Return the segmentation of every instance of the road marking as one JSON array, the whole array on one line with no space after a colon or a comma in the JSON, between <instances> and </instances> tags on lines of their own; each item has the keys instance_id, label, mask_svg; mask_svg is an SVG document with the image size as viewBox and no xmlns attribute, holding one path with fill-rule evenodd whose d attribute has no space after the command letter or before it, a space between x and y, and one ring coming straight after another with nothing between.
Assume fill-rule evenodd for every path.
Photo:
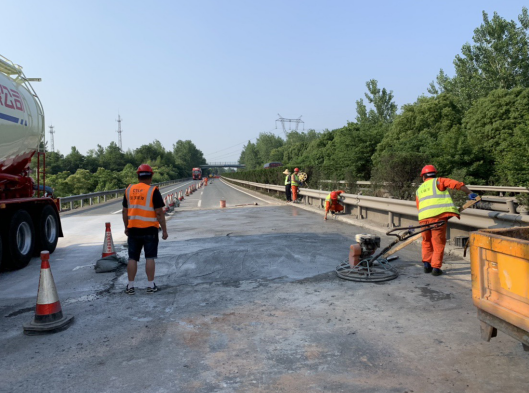
<instances>
[{"instance_id":1,"label":"road marking","mask_svg":"<svg viewBox=\"0 0 529 393\"><path fill-rule=\"evenodd\" d=\"M230 184L229 184L221 179L220 179L223 184L227 185L240 192L248 195L252 197L260 200L269 204L271 203L263 199L253 195L247 192L241 190L235 187Z\"/></svg>"},{"instance_id":2,"label":"road marking","mask_svg":"<svg viewBox=\"0 0 529 393\"><path fill-rule=\"evenodd\" d=\"M198 207L201 207L201 200L199 200L198 203Z\"/></svg>"},{"instance_id":3,"label":"road marking","mask_svg":"<svg viewBox=\"0 0 529 393\"><path fill-rule=\"evenodd\" d=\"M203 190L201 193L201 197L203 194Z\"/></svg>"},{"instance_id":4,"label":"road marking","mask_svg":"<svg viewBox=\"0 0 529 393\"><path fill-rule=\"evenodd\" d=\"M181 187L191 183L193 183L193 181L192 181L185 183L181 184L177 187L162 193L161 194L162 196L171 192L172 191L176 190ZM121 209L117 211L110 214L117 214L122 212L122 209Z\"/></svg>"}]
</instances>

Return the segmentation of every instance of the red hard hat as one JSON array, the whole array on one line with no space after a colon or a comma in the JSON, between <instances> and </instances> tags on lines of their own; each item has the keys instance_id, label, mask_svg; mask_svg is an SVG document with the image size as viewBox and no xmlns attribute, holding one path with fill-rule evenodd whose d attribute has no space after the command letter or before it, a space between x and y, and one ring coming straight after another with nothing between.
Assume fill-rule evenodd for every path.
<instances>
[{"instance_id":1,"label":"red hard hat","mask_svg":"<svg viewBox=\"0 0 529 393\"><path fill-rule=\"evenodd\" d=\"M424 166L421 172L421 176L422 176L429 173L437 173L437 172L436 168L432 165L428 165Z\"/></svg>"},{"instance_id":2,"label":"red hard hat","mask_svg":"<svg viewBox=\"0 0 529 393\"><path fill-rule=\"evenodd\" d=\"M138 167L137 172L137 174L140 176L152 175L153 173L152 167L146 164L142 164Z\"/></svg>"},{"instance_id":3,"label":"red hard hat","mask_svg":"<svg viewBox=\"0 0 529 393\"><path fill-rule=\"evenodd\" d=\"M339 194L336 192L334 191L330 193L331 199L337 199Z\"/></svg>"},{"instance_id":4,"label":"red hard hat","mask_svg":"<svg viewBox=\"0 0 529 393\"><path fill-rule=\"evenodd\" d=\"M295 172L299 172L299 168L295 168L294 171Z\"/></svg>"}]
</instances>

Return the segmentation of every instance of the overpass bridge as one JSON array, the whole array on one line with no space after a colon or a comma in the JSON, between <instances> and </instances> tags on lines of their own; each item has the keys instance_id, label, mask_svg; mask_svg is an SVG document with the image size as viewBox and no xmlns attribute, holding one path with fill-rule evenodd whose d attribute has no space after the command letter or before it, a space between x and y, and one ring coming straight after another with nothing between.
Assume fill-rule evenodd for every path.
<instances>
[{"instance_id":1,"label":"overpass bridge","mask_svg":"<svg viewBox=\"0 0 529 393\"><path fill-rule=\"evenodd\" d=\"M209 168L245 168L245 164L240 164L236 162L214 162L212 163L208 163L204 165L200 165L200 168L204 169Z\"/></svg>"}]
</instances>

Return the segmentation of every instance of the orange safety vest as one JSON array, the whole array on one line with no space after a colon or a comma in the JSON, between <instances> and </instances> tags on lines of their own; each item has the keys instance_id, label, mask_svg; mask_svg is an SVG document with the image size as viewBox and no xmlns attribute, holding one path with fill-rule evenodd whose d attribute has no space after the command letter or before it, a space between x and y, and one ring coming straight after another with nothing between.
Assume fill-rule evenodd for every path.
<instances>
[{"instance_id":1,"label":"orange safety vest","mask_svg":"<svg viewBox=\"0 0 529 393\"><path fill-rule=\"evenodd\" d=\"M160 224L158 222L153 204L153 191L159 188L156 186L150 186L144 183L139 183L134 185L129 186L126 191L126 195L128 207L128 228L143 228L154 227L158 228Z\"/></svg>"}]
</instances>

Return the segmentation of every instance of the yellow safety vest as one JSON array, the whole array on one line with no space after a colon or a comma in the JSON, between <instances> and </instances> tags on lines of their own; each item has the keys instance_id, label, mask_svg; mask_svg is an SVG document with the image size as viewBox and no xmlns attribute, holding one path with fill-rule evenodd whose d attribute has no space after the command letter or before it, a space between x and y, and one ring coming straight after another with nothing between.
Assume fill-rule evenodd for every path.
<instances>
[{"instance_id":1,"label":"yellow safety vest","mask_svg":"<svg viewBox=\"0 0 529 393\"><path fill-rule=\"evenodd\" d=\"M297 175L298 174L292 174L291 177L291 185L294 186L298 187L299 185L300 180L299 179Z\"/></svg>"},{"instance_id":2,"label":"yellow safety vest","mask_svg":"<svg viewBox=\"0 0 529 393\"><path fill-rule=\"evenodd\" d=\"M129 186L126 191L127 202L128 228L138 228L159 227L159 222L158 222L153 204L153 191L159 187L154 186L150 186L144 183L137 183L139 184Z\"/></svg>"},{"instance_id":3,"label":"yellow safety vest","mask_svg":"<svg viewBox=\"0 0 529 393\"><path fill-rule=\"evenodd\" d=\"M437 216L444 213L454 213L459 214L459 211L453 202L448 190L442 191L438 190L437 185L437 177L431 181L424 182L418 189L416 193L419 203L419 210L418 217L419 221L429 218Z\"/></svg>"},{"instance_id":4,"label":"yellow safety vest","mask_svg":"<svg viewBox=\"0 0 529 393\"><path fill-rule=\"evenodd\" d=\"M285 185L289 185L291 184L290 177L292 175L287 175L285 179Z\"/></svg>"}]
</instances>

